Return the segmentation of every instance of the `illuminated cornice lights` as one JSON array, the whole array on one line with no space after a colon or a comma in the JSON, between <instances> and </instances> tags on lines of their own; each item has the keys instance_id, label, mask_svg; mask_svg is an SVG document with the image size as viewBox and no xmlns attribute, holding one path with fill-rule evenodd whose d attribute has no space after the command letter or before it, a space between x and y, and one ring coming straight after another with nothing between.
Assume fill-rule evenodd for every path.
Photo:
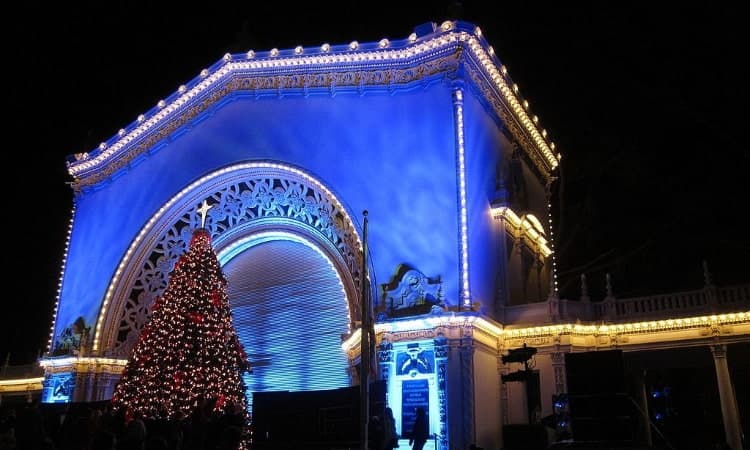
<instances>
[{"instance_id":1,"label":"illuminated cornice lights","mask_svg":"<svg viewBox=\"0 0 750 450\"><path fill-rule=\"evenodd\" d=\"M549 228L550 246L552 254L552 286L556 294L558 290L557 269L556 262L555 243L554 234L554 229L552 215L552 204L548 203L547 207ZM526 218L530 219L532 218L536 219L536 216L530 215Z\"/></svg>"},{"instance_id":2,"label":"illuminated cornice lights","mask_svg":"<svg viewBox=\"0 0 750 450\"><path fill-rule=\"evenodd\" d=\"M441 50L449 46L465 45L484 69L505 103L531 138L534 145L550 169L554 169L560 160L552 151L543 134L537 127L537 121L531 119L517 95L519 90L518 86L506 79L507 73L505 66L498 66L493 50L484 42L478 26L472 34L455 29L455 22L447 21L427 40L414 40L406 38L404 47L393 49L388 39L380 40L377 48L361 51L358 41L352 41L348 46L349 52L329 53L330 47L321 47L319 54L307 55L297 47L291 57L282 57L278 48L271 49L265 58L258 58L253 50L248 51L243 58L225 55L222 59L224 64L210 72L208 68L201 71L197 81L189 90L182 88L149 118L139 114L136 126L123 135L119 135L95 155L86 155L74 162L70 162L68 168L69 174L75 177L106 162L142 136L182 108L189 102L197 98L235 72L278 70L315 65L317 70L327 70L323 66L335 66L339 64L398 62Z\"/></svg>"},{"instance_id":3,"label":"illuminated cornice lights","mask_svg":"<svg viewBox=\"0 0 750 450\"><path fill-rule=\"evenodd\" d=\"M742 312L684 318L667 319L618 324L600 325L564 324L514 329L503 329L503 335L507 338L531 337L548 336L562 334L591 335L610 335L679 330L694 328L703 328L708 326L745 323L750 325L750 311Z\"/></svg>"},{"instance_id":4,"label":"illuminated cornice lights","mask_svg":"<svg viewBox=\"0 0 750 450\"><path fill-rule=\"evenodd\" d=\"M450 313L452 314L433 315L416 319L400 320L378 323L375 324L375 333L397 333L430 330L441 327L452 327L471 326L484 331L495 337L499 337L502 333L502 328L483 318L469 313ZM358 347L361 339L361 328L354 331L351 336L342 343L342 350L349 351Z\"/></svg>"},{"instance_id":5,"label":"illuminated cornice lights","mask_svg":"<svg viewBox=\"0 0 750 450\"><path fill-rule=\"evenodd\" d=\"M37 390L41 390L43 386L44 377L33 377L35 378L14 379L10 379L0 380L0 393L5 391L10 392L18 392L21 387L25 387L24 391Z\"/></svg>"},{"instance_id":6,"label":"illuminated cornice lights","mask_svg":"<svg viewBox=\"0 0 750 450\"><path fill-rule=\"evenodd\" d=\"M124 367L128 361L127 359L108 358L98 357L65 357L61 358L52 358L42 359L39 361L39 365L44 368L69 367L79 367L83 366L93 368L93 367L105 365L120 366Z\"/></svg>"},{"instance_id":7,"label":"illuminated cornice lights","mask_svg":"<svg viewBox=\"0 0 750 450\"><path fill-rule=\"evenodd\" d=\"M587 336L629 334L700 329L717 325L736 324L750 325L750 311L715 315L607 325L561 324L513 329L503 328L479 316L456 313L431 316L413 319L388 321L375 324L375 333L406 333L420 331L431 330L442 327L473 326L499 339L510 339L553 336L558 335L572 335ZM349 351L359 347L361 335L361 329L356 329L349 338L342 343L342 349Z\"/></svg>"},{"instance_id":8,"label":"illuminated cornice lights","mask_svg":"<svg viewBox=\"0 0 750 450\"><path fill-rule=\"evenodd\" d=\"M47 351L51 353L54 337L55 325L57 321L57 316L59 309L60 299L61 297L63 280L66 267L66 261L68 260L68 256L74 220L76 212L75 205L71 211L71 215L69 220L66 241L62 261L62 265L58 281L54 311L47 345Z\"/></svg>"},{"instance_id":9,"label":"illuminated cornice lights","mask_svg":"<svg viewBox=\"0 0 750 450\"><path fill-rule=\"evenodd\" d=\"M552 254L552 250L547 245L548 241L544 236L544 230L539 220L533 214L527 214L522 217L518 217L510 208L506 207L491 208L491 213L493 217L503 219L512 225L511 231L518 237L523 236L533 243L538 251L546 258Z\"/></svg>"},{"instance_id":10,"label":"illuminated cornice lights","mask_svg":"<svg viewBox=\"0 0 750 450\"><path fill-rule=\"evenodd\" d=\"M536 124L528 115L523 105L517 96L520 90L519 86L515 83L509 86L509 81L506 81L507 69L504 65L500 66L500 71L498 71L497 65L491 54L484 50L484 46L476 39L471 39L468 43L469 47L477 57L493 81L509 107L529 134L537 148L542 154L545 160L551 169L555 169L560 162L549 147L546 140L546 132L542 135L538 129Z\"/></svg>"},{"instance_id":11,"label":"illuminated cornice lights","mask_svg":"<svg viewBox=\"0 0 750 450\"><path fill-rule=\"evenodd\" d=\"M97 322L92 347L93 351L97 351L100 345L101 333L112 297L121 277L131 258L143 241L150 233L155 224L162 218L164 214L187 196L200 191L202 186L211 184L210 181L219 177L225 177L231 174L254 169L277 170L295 175L324 193L330 198L333 206L343 213L348 228L353 230L353 236L356 241L357 248L362 251L362 242L350 217L346 212L346 208L332 192L315 178L303 171L294 167L281 164L261 162L239 164L222 169L201 178L185 188L178 193L158 210L149 220L131 244L119 265L110 283L104 298Z\"/></svg>"}]
</instances>

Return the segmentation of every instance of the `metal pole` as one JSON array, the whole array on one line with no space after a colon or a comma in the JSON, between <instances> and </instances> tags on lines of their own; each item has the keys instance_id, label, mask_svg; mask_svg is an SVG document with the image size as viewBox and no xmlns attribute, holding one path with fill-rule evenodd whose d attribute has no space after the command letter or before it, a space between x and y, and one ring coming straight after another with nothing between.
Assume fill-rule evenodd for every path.
<instances>
[{"instance_id":1,"label":"metal pole","mask_svg":"<svg viewBox=\"0 0 750 450\"><path fill-rule=\"evenodd\" d=\"M367 239L368 213L366 209L363 213L364 218L363 225L363 246L362 263L361 294L361 325L360 374L360 450L367 450L369 437L368 434L369 426L369 383L370 361L370 329L371 325L369 293L369 286L367 272L367 256L368 250Z\"/></svg>"}]
</instances>

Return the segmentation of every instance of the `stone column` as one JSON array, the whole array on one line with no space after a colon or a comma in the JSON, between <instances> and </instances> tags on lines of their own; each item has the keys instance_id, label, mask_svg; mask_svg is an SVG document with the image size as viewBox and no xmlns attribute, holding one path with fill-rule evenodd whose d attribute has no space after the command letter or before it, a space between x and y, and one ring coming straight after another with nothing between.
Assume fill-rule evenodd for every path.
<instances>
[{"instance_id":1,"label":"stone column","mask_svg":"<svg viewBox=\"0 0 750 450\"><path fill-rule=\"evenodd\" d=\"M639 422L643 433L642 437L645 444L650 447L653 445L651 429L650 413L648 407L648 395L645 382L645 370L641 368L638 370L634 371L634 381L639 397L637 401L640 411L641 416Z\"/></svg>"},{"instance_id":2,"label":"stone column","mask_svg":"<svg viewBox=\"0 0 750 450\"><path fill-rule=\"evenodd\" d=\"M726 439L727 444L734 450L742 450L741 435L741 429L737 404L726 357L727 350L725 345L710 345L713 356L715 365L719 395Z\"/></svg>"}]
</instances>

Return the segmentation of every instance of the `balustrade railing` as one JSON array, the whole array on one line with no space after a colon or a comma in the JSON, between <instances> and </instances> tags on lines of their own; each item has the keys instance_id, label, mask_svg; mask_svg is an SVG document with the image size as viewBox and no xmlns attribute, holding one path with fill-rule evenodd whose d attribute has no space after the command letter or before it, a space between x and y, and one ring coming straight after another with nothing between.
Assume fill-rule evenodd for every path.
<instances>
[{"instance_id":1,"label":"balustrade railing","mask_svg":"<svg viewBox=\"0 0 750 450\"><path fill-rule=\"evenodd\" d=\"M707 286L703 289L629 298L608 297L601 301L585 301L561 299L523 305L517 305L503 308L503 316L497 319L506 325L517 324L539 324L543 323L584 321L591 322L623 322L675 318L750 310L750 284L730 286Z\"/></svg>"}]
</instances>

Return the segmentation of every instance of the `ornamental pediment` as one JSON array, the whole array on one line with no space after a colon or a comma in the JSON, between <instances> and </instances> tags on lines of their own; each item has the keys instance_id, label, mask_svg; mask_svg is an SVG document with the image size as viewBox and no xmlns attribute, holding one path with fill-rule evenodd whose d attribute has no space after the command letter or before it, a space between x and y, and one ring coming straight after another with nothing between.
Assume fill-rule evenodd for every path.
<instances>
[{"instance_id":1,"label":"ornamental pediment","mask_svg":"<svg viewBox=\"0 0 750 450\"><path fill-rule=\"evenodd\" d=\"M437 312L441 312L446 308L442 292L442 282L440 277L429 277L408 264L400 264L390 282L381 285L381 297L376 308L376 313L379 319L399 317Z\"/></svg>"}]
</instances>

